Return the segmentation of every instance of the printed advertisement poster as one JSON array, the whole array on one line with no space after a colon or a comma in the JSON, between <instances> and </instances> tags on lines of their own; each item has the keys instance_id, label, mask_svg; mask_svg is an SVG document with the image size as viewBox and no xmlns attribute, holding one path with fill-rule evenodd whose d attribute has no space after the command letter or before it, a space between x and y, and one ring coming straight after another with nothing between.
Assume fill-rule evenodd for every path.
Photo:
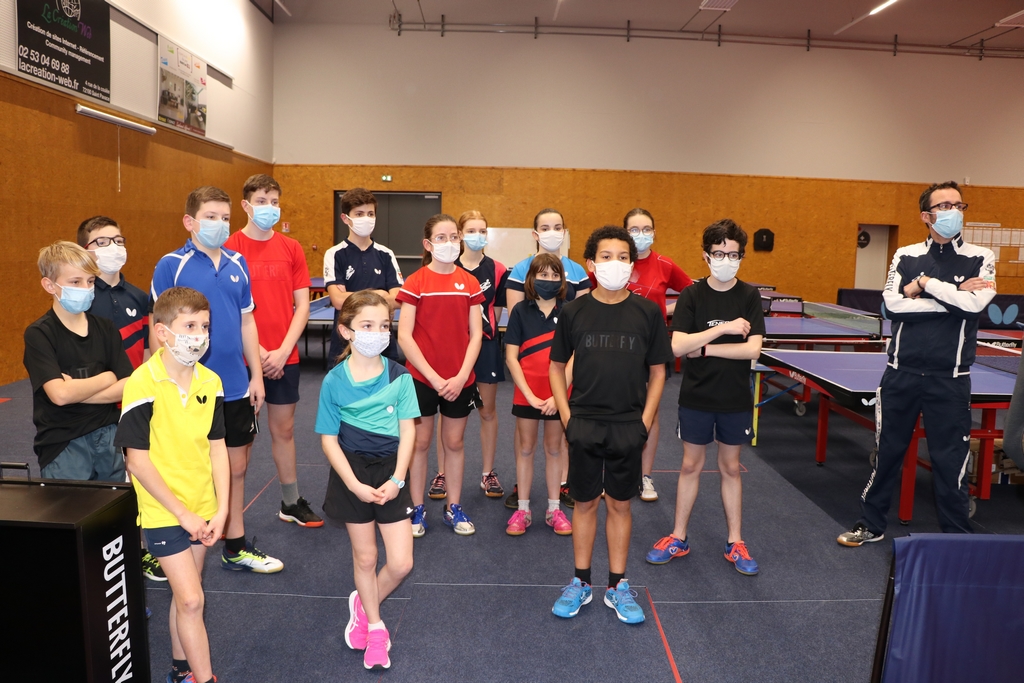
<instances>
[{"instance_id":1,"label":"printed advertisement poster","mask_svg":"<svg viewBox=\"0 0 1024 683\"><path fill-rule=\"evenodd\" d=\"M207 119L207 68L206 63L174 43L160 36L158 40L159 62L159 91L158 114L159 120L197 134L205 136Z\"/></svg>"},{"instance_id":2,"label":"printed advertisement poster","mask_svg":"<svg viewBox=\"0 0 1024 683\"><path fill-rule=\"evenodd\" d=\"M110 12L106 0L17 0L18 71L106 102L110 102Z\"/></svg>"}]
</instances>

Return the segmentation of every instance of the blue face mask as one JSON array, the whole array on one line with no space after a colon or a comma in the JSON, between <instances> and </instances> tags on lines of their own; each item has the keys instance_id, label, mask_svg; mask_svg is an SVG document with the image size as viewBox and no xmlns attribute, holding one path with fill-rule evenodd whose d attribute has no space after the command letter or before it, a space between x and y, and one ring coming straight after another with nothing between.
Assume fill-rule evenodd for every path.
<instances>
[{"instance_id":1,"label":"blue face mask","mask_svg":"<svg viewBox=\"0 0 1024 683\"><path fill-rule=\"evenodd\" d=\"M84 288L65 286L61 286L61 295L59 301L60 305L69 313L74 314L78 314L89 310L94 298L94 287Z\"/></svg>"},{"instance_id":2,"label":"blue face mask","mask_svg":"<svg viewBox=\"0 0 1024 683\"><path fill-rule=\"evenodd\" d=\"M253 206L253 216L252 221L260 230L267 231L271 230L280 218L280 207L269 205L260 205L258 206Z\"/></svg>"},{"instance_id":3,"label":"blue face mask","mask_svg":"<svg viewBox=\"0 0 1024 683\"><path fill-rule=\"evenodd\" d=\"M200 226L199 230L193 233L200 243L210 249L219 249L227 240L229 236L229 224L224 221L204 220L198 220Z\"/></svg>"},{"instance_id":4,"label":"blue face mask","mask_svg":"<svg viewBox=\"0 0 1024 683\"><path fill-rule=\"evenodd\" d=\"M642 253L650 249L653 243L654 239L652 235L646 235L641 233L641 234L632 237L638 252Z\"/></svg>"},{"instance_id":5,"label":"blue face mask","mask_svg":"<svg viewBox=\"0 0 1024 683\"><path fill-rule=\"evenodd\" d=\"M548 300L556 297L562 286L562 281L541 280L535 279L533 285L535 291L538 297L543 300Z\"/></svg>"},{"instance_id":6,"label":"blue face mask","mask_svg":"<svg viewBox=\"0 0 1024 683\"><path fill-rule=\"evenodd\" d=\"M948 239L954 237L962 231L963 221L963 213L956 209L951 209L947 211L939 211L935 212L936 219L931 227L941 236Z\"/></svg>"},{"instance_id":7,"label":"blue face mask","mask_svg":"<svg viewBox=\"0 0 1024 683\"><path fill-rule=\"evenodd\" d=\"M481 251L487 244L486 234L481 233L476 233L472 234L466 234L463 238L463 242L468 249L475 251Z\"/></svg>"}]
</instances>

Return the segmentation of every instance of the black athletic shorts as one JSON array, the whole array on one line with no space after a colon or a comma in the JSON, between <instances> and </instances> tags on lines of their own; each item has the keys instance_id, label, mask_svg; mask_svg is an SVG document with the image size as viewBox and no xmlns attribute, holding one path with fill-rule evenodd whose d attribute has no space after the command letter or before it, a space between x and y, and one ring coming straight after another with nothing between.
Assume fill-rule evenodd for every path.
<instances>
[{"instance_id":1,"label":"black athletic shorts","mask_svg":"<svg viewBox=\"0 0 1024 683\"><path fill-rule=\"evenodd\" d=\"M258 428L254 410L249 397L245 397L231 401L227 401L222 405L226 431L225 436L225 443L227 447L241 447L253 443Z\"/></svg>"},{"instance_id":2,"label":"black athletic shorts","mask_svg":"<svg viewBox=\"0 0 1024 683\"><path fill-rule=\"evenodd\" d=\"M473 370L478 383L494 384L505 381L504 368L505 364L500 341L496 339L483 339L480 352Z\"/></svg>"},{"instance_id":3,"label":"black athletic shorts","mask_svg":"<svg viewBox=\"0 0 1024 683\"><path fill-rule=\"evenodd\" d=\"M376 521L379 525L398 522L411 517L413 510L412 498L408 486L402 488L396 497L383 505L364 502L351 492L332 466L330 473L323 510L331 520L344 524L360 524ZM357 453L345 454L356 478L361 482L375 488L381 487L394 473L397 461L397 454L384 457L367 456Z\"/></svg>"},{"instance_id":4,"label":"black athletic shorts","mask_svg":"<svg viewBox=\"0 0 1024 683\"><path fill-rule=\"evenodd\" d=\"M569 448L568 486L570 494L575 500L586 502L598 498L603 490L607 496L620 501L630 500L637 495L641 484L641 473L642 451L648 437L648 431L641 420L625 422L607 422L571 416L565 434Z\"/></svg>"},{"instance_id":5,"label":"black athletic shorts","mask_svg":"<svg viewBox=\"0 0 1024 683\"><path fill-rule=\"evenodd\" d=\"M299 402L299 389L300 371L298 363L284 366L284 375L278 379L269 379L264 376L265 398L265 403L277 405L293 405Z\"/></svg>"},{"instance_id":6,"label":"black athletic shorts","mask_svg":"<svg viewBox=\"0 0 1024 683\"><path fill-rule=\"evenodd\" d=\"M554 420L560 420L560 414L556 411L552 416L544 415L540 410L528 405L525 406L513 404L511 412L515 416L527 419L547 421Z\"/></svg>"},{"instance_id":7,"label":"black athletic shorts","mask_svg":"<svg viewBox=\"0 0 1024 683\"><path fill-rule=\"evenodd\" d=\"M442 399L435 389L430 385L414 379L414 384L421 414L424 418L436 415L439 409L442 416L452 418L463 418L468 417L474 408L482 403L475 383L467 384L453 402Z\"/></svg>"}]
</instances>

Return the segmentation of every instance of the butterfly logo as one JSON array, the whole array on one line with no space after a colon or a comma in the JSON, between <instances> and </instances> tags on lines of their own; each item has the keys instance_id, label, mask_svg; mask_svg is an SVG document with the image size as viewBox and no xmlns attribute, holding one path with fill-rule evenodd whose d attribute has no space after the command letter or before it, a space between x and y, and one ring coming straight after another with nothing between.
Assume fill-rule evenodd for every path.
<instances>
[{"instance_id":1,"label":"butterfly logo","mask_svg":"<svg viewBox=\"0 0 1024 683\"><path fill-rule=\"evenodd\" d=\"M413 513L413 508L409 507L407 507L407 509L406 514L409 515Z\"/></svg>"},{"instance_id":2,"label":"butterfly logo","mask_svg":"<svg viewBox=\"0 0 1024 683\"><path fill-rule=\"evenodd\" d=\"M206 404L207 402L207 397L205 396L198 396L197 394L196 398L199 404Z\"/></svg>"},{"instance_id":3,"label":"butterfly logo","mask_svg":"<svg viewBox=\"0 0 1024 683\"><path fill-rule=\"evenodd\" d=\"M354 267L350 265L346 270L346 275L345 279L348 280L354 275L355 271Z\"/></svg>"},{"instance_id":4,"label":"butterfly logo","mask_svg":"<svg viewBox=\"0 0 1024 683\"><path fill-rule=\"evenodd\" d=\"M862 397L861 401L864 406L873 406L875 405L877 401L877 397L869 400L867 399L863 399Z\"/></svg>"},{"instance_id":5,"label":"butterfly logo","mask_svg":"<svg viewBox=\"0 0 1024 683\"><path fill-rule=\"evenodd\" d=\"M240 279L239 276L233 275L230 276L231 281L235 283L239 282Z\"/></svg>"},{"instance_id":6,"label":"butterfly logo","mask_svg":"<svg viewBox=\"0 0 1024 683\"><path fill-rule=\"evenodd\" d=\"M558 322L558 318L557 316L553 318L553 321L556 325Z\"/></svg>"},{"instance_id":7,"label":"butterfly logo","mask_svg":"<svg viewBox=\"0 0 1024 683\"><path fill-rule=\"evenodd\" d=\"M991 321L995 324L1009 325L1015 321L1018 315L1019 310L1017 304L1011 304L1003 311L994 303L987 308L988 315Z\"/></svg>"},{"instance_id":8,"label":"butterfly logo","mask_svg":"<svg viewBox=\"0 0 1024 683\"><path fill-rule=\"evenodd\" d=\"M125 310L128 316L131 317L135 317L137 313L137 309L131 308L126 308Z\"/></svg>"},{"instance_id":9,"label":"butterfly logo","mask_svg":"<svg viewBox=\"0 0 1024 683\"><path fill-rule=\"evenodd\" d=\"M954 282L960 283L964 281L965 280L965 276L954 276Z\"/></svg>"},{"instance_id":10,"label":"butterfly logo","mask_svg":"<svg viewBox=\"0 0 1024 683\"><path fill-rule=\"evenodd\" d=\"M454 283L455 288L459 290L463 290L465 289L465 285L461 283Z\"/></svg>"},{"instance_id":11,"label":"butterfly logo","mask_svg":"<svg viewBox=\"0 0 1024 683\"><path fill-rule=\"evenodd\" d=\"M379 269L374 268L376 269L374 269L375 274L381 275L380 274L383 272Z\"/></svg>"},{"instance_id":12,"label":"butterfly logo","mask_svg":"<svg viewBox=\"0 0 1024 683\"><path fill-rule=\"evenodd\" d=\"M386 408L386 410L389 414L394 412L394 406L390 405L389 404Z\"/></svg>"}]
</instances>

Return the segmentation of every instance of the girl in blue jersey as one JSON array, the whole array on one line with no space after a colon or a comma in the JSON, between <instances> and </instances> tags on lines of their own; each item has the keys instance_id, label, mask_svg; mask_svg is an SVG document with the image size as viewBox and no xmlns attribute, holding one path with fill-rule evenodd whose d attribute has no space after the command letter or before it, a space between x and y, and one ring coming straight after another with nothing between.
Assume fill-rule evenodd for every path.
<instances>
[{"instance_id":1,"label":"girl in blue jersey","mask_svg":"<svg viewBox=\"0 0 1024 683\"><path fill-rule=\"evenodd\" d=\"M562 261L555 255L541 252L531 261L524 283L525 300L512 310L504 339L506 346L506 363L515 383L512 412L516 417L516 453L518 508L508 521L506 533L513 536L523 535L532 522L530 499L539 424L544 423L544 439L547 506L545 521L558 535L571 535L573 527L560 508L559 485L561 480L563 431L549 381L549 354L559 315L566 296L567 287Z\"/></svg>"},{"instance_id":2,"label":"girl in blue jersey","mask_svg":"<svg viewBox=\"0 0 1024 683\"><path fill-rule=\"evenodd\" d=\"M413 380L404 367L380 355L390 343L391 310L386 299L370 289L351 294L344 302L339 317L339 334L349 345L322 383L316 427L331 468L324 508L329 518L345 524L351 540L356 590L349 595L350 616L345 631L345 643L352 649L364 650L365 669L389 669L391 641L380 615L380 604L398 586L413 566L413 541L410 518L414 506L405 483L415 438L414 419L420 416ZM383 540L386 552L386 565L377 573L377 529Z\"/></svg>"}]
</instances>

